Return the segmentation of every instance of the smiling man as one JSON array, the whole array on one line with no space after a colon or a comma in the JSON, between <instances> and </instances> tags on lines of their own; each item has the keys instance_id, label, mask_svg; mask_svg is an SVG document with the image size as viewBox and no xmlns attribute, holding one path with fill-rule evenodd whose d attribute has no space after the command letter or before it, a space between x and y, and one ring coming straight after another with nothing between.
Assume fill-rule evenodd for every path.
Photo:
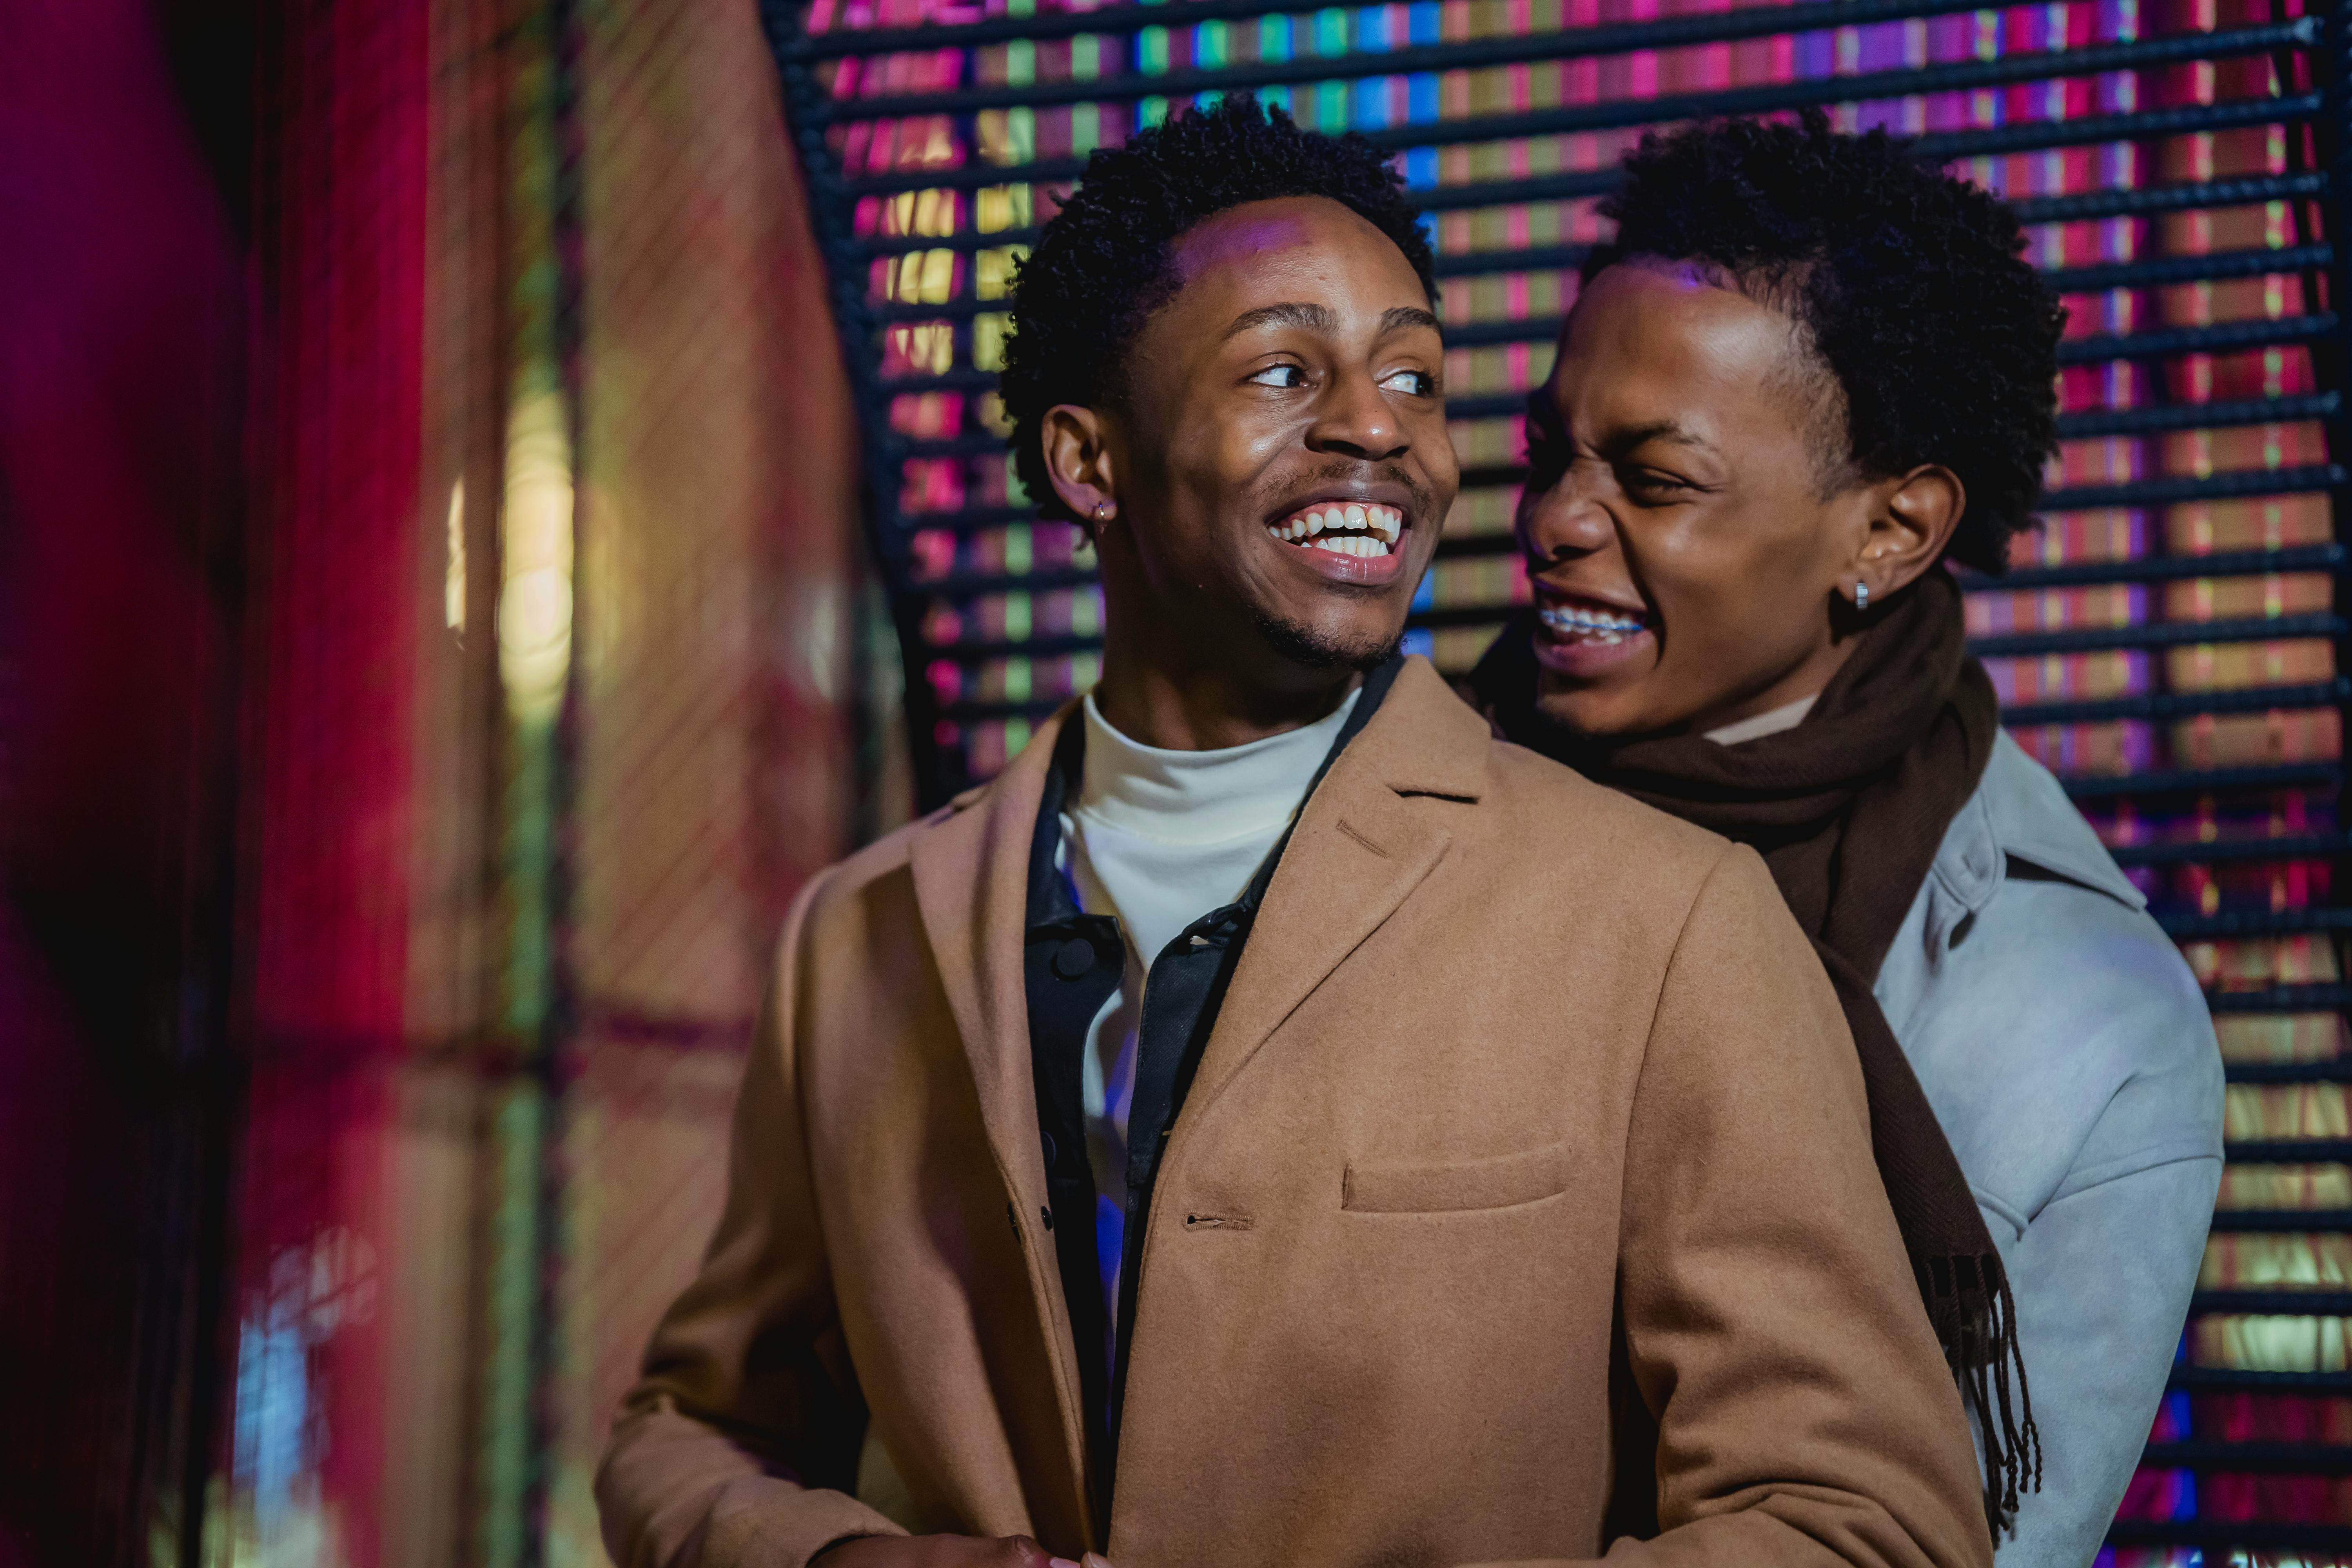
<instances>
[{"instance_id":1,"label":"smiling man","mask_svg":"<svg viewBox=\"0 0 2352 1568\"><path fill-rule=\"evenodd\" d=\"M1982 1567L1990 1553L1963 1418L1872 1164L1864 1090L1831 988L1756 857L1502 742L1398 641L1454 489L1428 247L1381 155L1233 99L1098 154L1019 275L1003 391L1020 475L1046 514L1087 526L1099 548L1108 632L1101 684L1053 717L1000 778L817 878L793 907L740 1095L729 1204L701 1274L659 1327L598 1481L606 1542L624 1568L1038 1568L1103 1551L1121 1568L1577 1563L1611 1550L1612 1563Z\"/></svg>"}]
</instances>

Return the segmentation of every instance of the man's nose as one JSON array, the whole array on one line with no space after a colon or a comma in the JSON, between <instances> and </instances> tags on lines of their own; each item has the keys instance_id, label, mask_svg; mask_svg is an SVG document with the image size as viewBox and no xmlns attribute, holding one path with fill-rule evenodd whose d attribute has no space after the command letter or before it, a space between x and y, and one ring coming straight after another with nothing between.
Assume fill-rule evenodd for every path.
<instances>
[{"instance_id":1,"label":"man's nose","mask_svg":"<svg viewBox=\"0 0 2352 1568\"><path fill-rule=\"evenodd\" d=\"M1368 460L1380 460L1402 456L1411 445L1385 395L1368 374L1358 373L1336 377L1319 404L1306 440L1310 449Z\"/></svg>"},{"instance_id":2,"label":"man's nose","mask_svg":"<svg viewBox=\"0 0 2352 1568\"><path fill-rule=\"evenodd\" d=\"M1553 562L1577 558L1603 548L1613 537L1613 525L1596 497L1597 482L1582 464L1573 465L1544 491L1522 500L1517 526L1530 570L1538 573Z\"/></svg>"}]
</instances>

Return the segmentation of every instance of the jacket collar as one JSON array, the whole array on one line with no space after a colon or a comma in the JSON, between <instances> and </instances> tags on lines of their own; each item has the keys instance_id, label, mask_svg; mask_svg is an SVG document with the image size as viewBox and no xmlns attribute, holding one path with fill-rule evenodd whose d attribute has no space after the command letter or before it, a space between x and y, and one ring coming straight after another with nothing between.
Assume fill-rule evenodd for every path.
<instances>
[{"instance_id":1,"label":"jacket collar","mask_svg":"<svg viewBox=\"0 0 2352 1568\"><path fill-rule=\"evenodd\" d=\"M992 782L965 792L932 816L910 841L909 856L919 912L959 1029L971 1058L992 1143L1017 1197L1029 1201L1043 1192L1042 1162L1027 1056L1027 1023L1022 960L1036 817L1065 725L1078 721L1075 700L1044 721L1020 754ZM1405 658L1388 696L1312 792L1278 868L1318 868L1334 853L1333 836L1379 858L1419 836L1401 819L1403 797L1423 795L1475 803L1489 787L1491 740L1485 721L1460 701L1423 658ZM1265 908L1295 902L1280 875L1265 895ZM1341 927L1318 920L1318 929L1334 932ZM1345 954L1331 953L1324 973Z\"/></svg>"},{"instance_id":2,"label":"jacket collar","mask_svg":"<svg viewBox=\"0 0 2352 1568\"><path fill-rule=\"evenodd\" d=\"M2013 857L2070 882L2107 895L2135 910L2145 907L2146 898L2125 875L2053 775L2033 763L2004 731L1999 734L1981 782L1948 829L1930 874L1971 913L1988 904L2005 876L2007 860Z\"/></svg>"},{"instance_id":3,"label":"jacket collar","mask_svg":"<svg viewBox=\"0 0 2352 1568\"><path fill-rule=\"evenodd\" d=\"M1489 787L1491 742L1486 722L1458 700L1423 658L1407 658L1383 702L1313 790L1286 847L1189 1095L1188 1107L1203 1107L1274 1029L1393 910L1437 861L1448 839L1404 804L1416 795L1475 803ZM972 1072L984 1131L1001 1177L1020 1215L1034 1215L1048 1201L1031 1063L1023 958L1034 830L1063 728L1078 721L1075 700L1054 713L996 780L959 795L912 836L908 852L919 914ZM1054 1250L1018 1225L1036 1311L1053 1343L1053 1375L1065 1426L1072 1515L1083 1517L1084 1411L1075 1344Z\"/></svg>"},{"instance_id":4,"label":"jacket collar","mask_svg":"<svg viewBox=\"0 0 2352 1568\"><path fill-rule=\"evenodd\" d=\"M1492 741L1486 722L1456 697L1424 658L1408 659L1381 706L1310 794L1281 856L1199 1066L1168 1156L1175 1159L1188 1123L1194 1123L1278 1026L1358 946L1388 919L1442 858L1452 837L1443 821L1411 805L1411 796L1433 796L1465 804L1477 803L1491 786Z\"/></svg>"}]
</instances>

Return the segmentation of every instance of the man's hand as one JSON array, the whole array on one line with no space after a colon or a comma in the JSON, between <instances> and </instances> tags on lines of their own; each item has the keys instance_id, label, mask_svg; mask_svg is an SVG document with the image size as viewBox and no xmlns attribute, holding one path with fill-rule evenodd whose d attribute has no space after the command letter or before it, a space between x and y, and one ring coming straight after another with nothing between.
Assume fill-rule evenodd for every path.
<instances>
[{"instance_id":1,"label":"man's hand","mask_svg":"<svg viewBox=\"0 0 2352 1568\"><path fill-rule=\"evenodd\" d=\"M1024 1536L989 1539L939 1534L909 1537L876 1536L853 1538L830 1545L811 1561L809 1568L1111 1568L1107 1559L1088 1552L1081 1563L1053 1556L1034 1539Z\"/></svg>"}]
</instances>

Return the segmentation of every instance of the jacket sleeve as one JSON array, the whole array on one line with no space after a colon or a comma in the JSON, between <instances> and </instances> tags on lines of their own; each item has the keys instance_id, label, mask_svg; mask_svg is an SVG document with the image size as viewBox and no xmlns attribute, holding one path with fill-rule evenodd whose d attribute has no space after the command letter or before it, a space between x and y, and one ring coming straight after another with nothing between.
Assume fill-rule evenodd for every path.
<instances>
[{"instance_id":1,"label":"jacket sleeve","mask_svg":"<svg viewBox=\"0 0 2352 1568\"><path fill-rule=\"evenodd\" d=\"M2044 1451L2043 1487L2022 1497L2013 1535L2000 1543L2000 1568L2076 1568L2095 1558L2146 1445L2195 1288L2221 1172L2223 1073L2210 1016L2194 982L2167 944L2159 952L2174 973L2168 986L2135 973L2132 984L2090 987L2081 1027L2064 1034L2070 1063L2128 1060L2132 1069L2100 1109L2063 1180L2024 1226L1979 1195L1996 1239L2016 1238L2003 1249L2017 1304L2021 1347ZM2053 1082L2042 1089L2054 1099L2070 1086ZM2103 1032L2125 1036L2112 1050Z\"/></svg>"},{"instance_id":2,"label":"jacket sleeve","mask_svg":"<svg viewBox=\"0 0 2352 1568\"><path fill-rule=\"evenodd\" d=\"M2190 1300L2222 1164L2218 1158L2193 1157L2170 1162L2074 1193L2052 1203L2033 1221L2009 1258L2021 1348L2044 1452L2043 1486L2021 1499L2014 1533L2000 1545L2001 1568L2075 1568L2095 1559L2146 1445Z\"/></svg>"},{"instance_id":3,"label":"jacket sleeve","mask_svg":"<svg viewBox=\"0 0 2352 1568\"><path fill-rule=\"evenodd\" d=\"M1620 1266L1621 1310L1631 1375L1657 1426L1657 1538L1615 1542L1609 1561L1629 1564L1816 1563L1873 1568L1981 1568L1992 1559L1978 1472L1959 1394L1934 1338L1872 1155L1860 1066L1828 979L1754 851L1734 847L1716 865L1690 910L1662 988L1628 1131Z\"/></svg>"},{"instance_id":4,"label":"jacket sleeve","mask_svg":"<svg viewBox=\"0 0 2352 1568\"><path fill-rule=\"evenodd\" d=\"M734 1118L727 1201L698 1276L671 1307L652 1337L640 1380L625 1398L597 1476L596 1494L604 1544L617 1568L798 1568L823 1547L847 1537L905 1532L850 1494L865 1417L834 1301L795 1081L795 989L807 914L822 876L794 901L746 1068Z\"/></svg>"}]
</instances>

